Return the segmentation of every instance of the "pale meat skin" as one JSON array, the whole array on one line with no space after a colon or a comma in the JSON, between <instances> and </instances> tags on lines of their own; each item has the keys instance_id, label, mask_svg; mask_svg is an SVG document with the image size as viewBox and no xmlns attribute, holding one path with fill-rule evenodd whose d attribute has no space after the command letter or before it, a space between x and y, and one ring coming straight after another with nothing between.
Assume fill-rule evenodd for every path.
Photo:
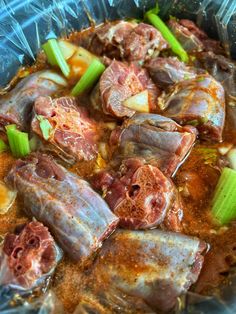
<instances>
[{"instance_id":1,"label":"pale meat skin","mask_svg":"<svg viewBox=\"0 0 236 314\"><path fill-rule=\"evenodd\" d=\"M9 286L21 290L26 290L34 288L43 284L48 277L52 274L62 256L62 252L57 246L54 240L46 227L39 222L34 221L22 226L18 226L14 234L8 234L5 236L3 244L0 251L0 286Z\"/></svg>"},{"instance_id":2,"label":"pale meat skin","mask_svg":"<svg viewBox=\"0 0 236 314\"><path fill-rule=\"evenodd\" d=\"M33 109L34 116L31 125L31 130L40 137L44 143L43 150L53 152L67 162L72 163L84 160L88 161L94 159L97 154L97 141L99 137L99 131L95 121L89 118L86 108L78 106L76 99L73 97L64 97L53 99L50 97L39 97L35 102ZM51 126L51 130L48 139L45 140L40 125L40 118L47 120Z\"/></svg>"},{"instance_id":3,"label":"pale meat skin","mask_svg":"<svg viewBox=\"0 0 236 314\"><path fill-rule=\"evenodd\" d=\"M23 200L25 209L27 214L33 216L46 225L55 237L62 249L73 259L82 264L86 263L95 251L100 247L102 243L115 229L118 223L118 219L110 210L106 203L97 193L93 191L89 184L85 181L56 163L51 157L38 153L31 155L25 159L17 161L6 178L6 181L10 188L17 190L19 195Z\"/></svg>"},{"instance_id":4,"label":"pale meat skin","mask_svg":"<svg viewBox=\"0 0 236 314\"><path fill-rule=\"evenodd\" d=\"M23 79L8 93L0 98L0 130L5 130L5 126L9 124L16 124L20 130L28 130L32 112L32 107L35 100L40 96L49 96L62 89L63 87L57 84L51 80L45 78L45 74L50 72L46 70L44 71L40 71L30 75ZM52 70L50 73L54 73Z\"/></svg>"},{"instance_id":5,"label":"pale meat skin","mask_svg":"<svg viewBox=\"0 0 236 314\"><path fill-rule=\"evenodd\" d=\"M110 139L110 144L114 146L114 160L119 160L124 158L139 157L143 158L147 163L159 168L166 176L172 176L184 160L189 153L196 140L197 132L195 128L191 126L181 126L171 119L157 114L144 114L138 113L126 120L121 127L119 127L112 132Z\"/></svg>"},{"instance_id":6,"label":"pale meat skin","mask_svg":"<svg viewBox=\"0 0 236 314\"><path fill-rule=\"evenodd\" d=\"M206 244L198 239L179 234L157 230L136 231L122 230L118 230L106 241L93 266L83 278L84 285L84 289L81 289L81 301L75 314L88 313L108 314L115 313L161 313L170 311L176 303L178 296L186 292L193 283L195 283L201 270L204 259L203 255L206 248Z\"/></svg>"},{"instance_id":7,"label":"pale meat skin","mask_svg":"<svg viewBox=\"0 0 236 314\"><path fill-rule=\"evenodd\" d=\"M163 114L182 125L191 124L195 125L199 132L200 137L203 139L217 141L222 141L222 136L225 120L225 94L223 86L208 74L197 75L196 78L191 79L180 82L173 86L170 92L159 99L159 105L163 110Z\"/></svg>"},{"instance_id":8,"label":"pale meat skin","mask_svg":"<svg viewBox=\"0 0 236 314\"><path fill-rule=\"evenodd\" d=\"M157 57L151 59L145 63L145 67L148 71L154 83L161 88L165 89L174 84L184 80L196 77L197 74L195 69L186 65L186 64L180 61L175 57L171 57L165 58L161 57Z\"/></svg>"}]
</instances>

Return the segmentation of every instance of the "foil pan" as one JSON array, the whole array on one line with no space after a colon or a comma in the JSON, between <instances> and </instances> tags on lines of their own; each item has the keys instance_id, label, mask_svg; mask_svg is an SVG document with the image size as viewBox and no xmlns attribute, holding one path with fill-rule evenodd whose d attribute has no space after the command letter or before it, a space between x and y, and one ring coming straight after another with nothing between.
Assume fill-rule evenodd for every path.
<instances>
[{"instance_id":1,"label":"foil pan","mask_svg":"<svg viewBox=\"0 0 236 314\"><path fill-rule=\"evenodd\" d=\"M99 24L105 21L126 18L141 18L145 11L155 6L156 0L57 0L0 0L0 88L6 86L22 65L34 62L35 56L44 42L50 37L65 36L74 30L80 30L89 27L92 23ZM192 19L212 37L220 39L229 56L236 58L236 0L159 0L160 12L161 17L165 19L170 15L182 18ZM179 299L178 305L174 312L178 314L236 314L236 273L232 272L230 276L230 284L221 286L215 295L210 297L198 295L191 292ZM53 303L57 306L58 302L50 293L35 303L24 305L24 303L14 309L1 309L0 313L55 313ZM64 311L60 308L57 313ZM2 304L5 300L0 300Z\"/></svg>"}]
</instances>

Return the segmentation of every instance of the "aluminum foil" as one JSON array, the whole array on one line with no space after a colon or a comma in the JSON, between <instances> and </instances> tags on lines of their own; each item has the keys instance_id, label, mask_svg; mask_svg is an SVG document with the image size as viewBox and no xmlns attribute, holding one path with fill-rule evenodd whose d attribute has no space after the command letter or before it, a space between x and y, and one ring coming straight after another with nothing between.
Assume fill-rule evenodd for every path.
<instances>
[{"instance_id":1,"label":"aluminum foil","mask_svg":"<svg viewBox=\"0 0 236 314\"><path fill-rule=\"evenodd\" d=\"M36 53L40 50L41 45L50 37L65 36L74 30L80 30L88 27L93 23L99 24L106 20L111 20L130 17L140 18L147 9L152 8L155 4L157 0L61 0L0 0L0 87L6 86L16 73L20 66L34 62ZM228 54L236 59L236 0L159 0L159 5L161 9L160 15L165 18L171 15L183 18L189 18L196 21L198 25L202 28L212 37L220 39ZM236 305L234 300L236 296L236 275L232 274L230 282L232 283L227 286L222 286L216 295L212 297L205 297L191 293L189 293L180 300L179 305L175 312L183 314L230 314L236 313ZM22 308L20 313L25 313ZM53 298L49 297L51 303Z\"/></svg>"}]
</instances>

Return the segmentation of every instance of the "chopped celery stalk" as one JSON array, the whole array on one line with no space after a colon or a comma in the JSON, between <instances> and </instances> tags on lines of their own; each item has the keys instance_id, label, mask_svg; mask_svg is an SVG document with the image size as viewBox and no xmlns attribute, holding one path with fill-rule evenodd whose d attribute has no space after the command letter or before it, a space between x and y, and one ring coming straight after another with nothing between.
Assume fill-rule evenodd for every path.
<instances>
[{"instance_id":1,"label":"chopped celery stalk","mask_svg":"<svg viewBox=\"0 0 236 314\"><path fill-rule=\"evenodd\" d=\"M30 148L29 144L28 133L21 132L18 130L17 130L15 125L11 125L6 127L8 140L11 151L14 157L23 157L29 154L30 152Z\"/></svg>"},{"instance_id":2,"label":"chopped celery stalk","mask_svg":"<svg viewBox=\"0 0 236 314\"><path fill-rule=\"evenodd\" d=\"M145 19L152 24L155 28L159 30L164 38L170 45L172 50L175 54L179 56L180 60L184 62L188 62L189 58L187 53L184 49L180 43L170 30L157 14L155 10L149 10L145 15Z\"/></svg>"},{"instance_id":3,"label":"chopped celery stalk","mask_svg":"<svg viewBox=\"0 0 236 314\"><path fill-rule=\"evenodd\" d=\"M51 65L55 65L59 66L61 70L65 77L68 77L70 73L70 69L69 66L64 58L60 48L56 39L51 39L47 41L42 47L47 57L48 61Z\"/></svg>"},{"instance_id":4,"label":"chopped celery stalk","mask_svg":"<svg viewBox=\"0 0 236 314\"><path fill-rule=\"evenodd\" d=\"M8 139L8 144L9 142L10 149L13 155L13 156L17 157L18 153L18 149L15 142L15 138L14 133L16 130L16 125L8 125L6 128L7 135Z\"/></svg>"},{"instance_id":5,"label":"chopped celery stalk","mask_svg":"<svg viewBox=\"0 0 236 314\"><path fill-rule=\"evenodd\" d=\"M23 157L29 154L30 153L30 149L29 142L28 133L20 132L21 131L16 131L18 134L18 143L17 143L19 148L20 156L18 157Z\"/></svg>"},{"instance_id":6,"label":"chopped celery stalk","mask_svg":"<svg viewBox=\"0 0 236 314\"><path fill-rule=\"evenodd\" d=\"M0 153L1 153L8 150L8 147L2 139L0 139Z\"/></svg>"},{"instance_id":7,"label":"chopped celery stalk","mask_svg":"<svg viewBox=\"0 0 236 314\"><path fill-rule=\"evenodd\" d=\"M224 168L222 172L219 180L215 190L212 202L212 212L213 216L219 224L225 224L236 218L236 171L232 169L228 168Z\"/></svg>"},{"instance_id":8,"label":"chopped celery stalk","mask_svg":"<svg viewBox=\"0 0 236 314\"><path fill-rule=\"evenodd\" d=\"M39 121L40 128L44 139L47 140L50 138L51 133L53 129L52 126L48 120L41 115L37 115L37 118Z\"/></svg>"},{"instance_id":9,"label":"chopped celery stalk","mask_svg":"<svg viewBox=\"0 0 236 314\"><path fill-rule=\"evenodd\" d=\"M94 85L104 71L105 70L105 66L99 61L100 60L94 59L86 71L78 82L73 89L71 93L73 96L77 96L89 89Z\"/></svg>"}]
</instances>

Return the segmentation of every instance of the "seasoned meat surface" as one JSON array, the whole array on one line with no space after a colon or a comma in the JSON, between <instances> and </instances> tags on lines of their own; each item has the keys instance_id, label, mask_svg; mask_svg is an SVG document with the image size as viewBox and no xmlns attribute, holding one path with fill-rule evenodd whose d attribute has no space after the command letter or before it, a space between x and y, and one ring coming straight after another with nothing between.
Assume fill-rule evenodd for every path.
<instances>
[{"instance_id":1,"label":"seasoned meat surface","mask_svg":"<svg viewBox=\"0 0 236 314\"><path fill-rule=\"evenodd\" d=\"M177 191L170 179L166 178L159 169L150 165L146 165L138 158L126 159L122 164L118 173L110 173L103 172L95 176L94 181L95 186L102 189L106 201L115 214L120 218L120 226L124 228L133 229L146 229L160 226L175 231L181 231L181 226L182 210L181 205Z\"/></svg>"},{"instance_id":2,"label":"seasoned meat surface","mask_svg":"<svg viewBox=\"0 0 236 314\"><path fill-rule=\"evenodd\" d=\"M197 239L176 233L166 232L158 230L134 231L122 230L118 230L104 245L95 263L90 272L83 277L84 287L81 292L81 298L83 301L79 305L76 313L117 313L118 308L127 313L157 313L170 310L174 307L178 296L186 291L197 279L201 270L204 258L203 253L205 248L205 244Z\"/></svg>"},{"instance_id":3,"label":"seasoned meat surface","mask_svg":"<svg viewBox=\"0 0 236 314\"><path fill-rule=\"evenodd\" d=\"M154 84L148 74L146 70L139 67L134 64L128 65L117 61L113 61L111 65L105 70L100 79L100 90L102 105L104 113L111 115L118 118L131 117L135 112L135 111L124 106L123 101L132 96L146 90L148 91L148 96L149 106L150 110L155 110L157 103L157 97L160 93L158 88Z\"/></svg>"},{"instance_id":4,"label":"seasoned meat surface","mask_svg":"<svg viewBox=\"0 0 236 314\"><path fill-rule=\"evenodd\" d=\"M45 154L34 154L23 160L18 160L6 178L6 182L11 188L15 188L23 199L26 212L46 224L60 245L72 258L81 263L85 262L100 246L103 240L109 236L115 229L119 219L112 213L103 199L96 193L92 189L88 183L59 165L50 157Z\"/></svg>"},{"instance_id":5,"label":"seasoned meat surface","mask_svg":"<svg viewBox=\"0 0 236 314\"><path fill-rule=\"evenodd\" d=\"M200 65L208 71L216 80L222 84L224 88L227 95L235 97L236 95L236 63L222 55L217 54L216 53L211 51L207 51L209 52L202 52L197 55L198 59L199 62L200 60Z\"/></svg>"},{"instance_id":6,"label":"seasoned meat surface","mask_svg":"<svg viewBox=\"0 0 236 314\"><path fill-rule=\"evenodd\" d=\"M52 71L40 71L30 75L20 81L9 93L4 96L0 98L0 129L3 130L6 125L11 124L16 124L20 129L25 130L29 130L29 126L31 117L32 110L32 106L37 97L42 96L49 96L53 94L64 87L58 84L53 81L46 78L48 72L52 73ZM60 74L53 73L57 76Z\"/></svg>"},{"instance_id":7,"label":"seasoned meat surface","mask_svg":"<svg viewBox=\"0 0 236 314\"><path fill-rule=\"evenodd\" d=\"M44 149L50 151L50 150L54 152L64 160L72 163L77 161L94 159L97 154L97 140L99 131L95 122L89 118L86 109L78 106L75 98L71 97L64 97L53 99L50 97L40 97L35 101L34 108L34 117L31 124L32 130L41 138L46 142ZM46 139L40 126L42 119L48 121L51 129Z\"/></svg>"},{"instance_id":8,"label":"seasoned meat surface","mask_svg":"<svg viewBox=\"0 0 236 314\"><path fill-rule=\"evenodd\" d=\"M225 120L225 94L222 85L211 76L207 74L199 75L194 79L182 81L174 86L170 93L160 100L160 106L162 106L164 110L164 114L168 117L173 119L182 125L188 124L192 124L196 126L202 138L217 141L222 141L222 136Z\"/></svg>"},{"instance_id":9,"label":"seasoned meat surface","mask_svg":"<svg viewBox=\"0 0 236 314\"><path fill-rule=\"evenodd\" d=\"M197 25L192 21L185 19L175 20L177 19L170 19L168 23L168 25L173 33L177 38L180 42L186 51L190 52L209 51L214 51L218 53L222 53L224 51L223 50L219 42L215 40L209 38L205 32L199 29Z\"/></svg>"},{"instance_id":10,"label":"seasoned meat surface","mask_svg":"<svg viewBox=\"0 0 236 314\"><path fill-rule=\"evenodd\" d=\"M138 24L133 22L120 21L115 23L107 23L96 29L88 38L84 38L79 43L92 52L98 55L105 55L111 58L122 59L129 61L143 61L158 53L164 49L168 48L168 44L157 29L150 25L143 23Z\"/></svg>"},{"instance_id":11,"label":"seasoned meat surface","mask_svg":"<svg viewBox=\"0 0 236 314\"><path fill-rule=\"evenodd\" d=\"M148 71L154 83L161 87L165 89L166 88L174 84L182 81L188 79L195 78L197 74L195 69L185 65L185 64L174 57L165 58L161 57L151 58L146 64L145 62L145 67Z\"/></svg>"},{"instance_id":12,"label":"seasoned meat surface","mask_svg":"<svg viewBox=\"0 0 236 314\"><path fill-rule=\"evenodd\" d=\"M157 114L135 114L132 118L125 121L121 127L113 131L110 141L116 148L114 156L119 158L138 157L144 158L148 164L151 164L157 167L165 174L169 176L173 174L190 151L196 139L196 135L197 133L195 128L191 126L182 127L172 120Z\"/></svg>"},{"instance_id":13,"label":"seasoned meat surface","mask_svg":"<svg viewBox=\"0 0 236 314\"><path fill-rule=\"evenodd\" d=\"M123 43L124 55L125 60L132 61L138 61L148 59L154 55L158 54L164 49L168 48L169 45L158 30L152 26L144 23L140 23L135 27L125 39Z\"/></svg>"},{"instance_id":14,"label":"seasoned meat surface","mask_svg":"<svg viewBox=\"0 0 236 314\"><path fill-rule=\"evenodd\" d=\"M5 285L20 289L31 289L43 283L53 272L57 264L61 257L61 253L54 240L46 227L39 222L34 221L24 225L18 226L14 234L7 234L4 239L4 241L0 250L0 285Z\"/></svg>"}]
</instances>

